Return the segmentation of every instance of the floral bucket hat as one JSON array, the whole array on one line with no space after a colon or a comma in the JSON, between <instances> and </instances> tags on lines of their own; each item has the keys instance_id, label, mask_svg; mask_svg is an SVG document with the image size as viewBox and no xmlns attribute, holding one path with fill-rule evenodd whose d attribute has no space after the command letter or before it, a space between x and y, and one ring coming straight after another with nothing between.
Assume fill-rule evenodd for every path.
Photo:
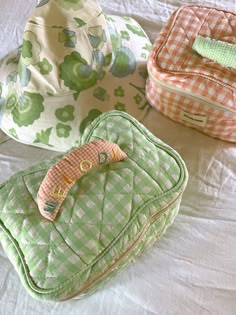
<instances>
[{"instance_id":1,"label":"floral bucket hat","mask_svg":"<svg viewBox=\"0 0 236 315\"><path fill-rule=\"evenodd\" d=\"M22 46L16 51L0 61L0 93L1 129L10 136L21 142L58 151L65 151L76 145L86 126L103 112L114 109L127 112L139 120L143 118L148 107L145 96L146 62L151 44L144 31L136 21L129 17L122 17L105 15L97 1L93 0L43 0L33 12L26 24L24 32Z\"/></svg>"}]
</instances>

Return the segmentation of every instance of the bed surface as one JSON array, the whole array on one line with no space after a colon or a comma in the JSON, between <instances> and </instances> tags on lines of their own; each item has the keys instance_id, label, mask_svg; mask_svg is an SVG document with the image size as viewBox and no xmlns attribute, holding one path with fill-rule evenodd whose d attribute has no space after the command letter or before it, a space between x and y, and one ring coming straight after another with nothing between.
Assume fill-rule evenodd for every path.
<instances>
[{"instance_id":1,"label":"bed surface","mask_svg":"<svg viewBox=\"0 0 236 315\"><path fill-rule=\"evenodd\" d=\"M179 213L174 223L167 231L163 238L133 264L107 285L91 296L81 300L74 300L62 303L42 302L33 299L25 290L11 264L0 246L0 315L17 314L25 315L50 314L126 315L152 315L209 314L230 315L236 314L236 145L209 137L172 121L150 108L142 123L158 137L178 151L185 161L189 172L189 182L182 201ZM114 1L99 0L106 13L131 16L139 22L153 41L172 12L182 4L201 4L236 10L236 0L213 1L147 0L118 0ZM0 0L0 58L21 44L24 23L39 0ZM8 139L0 131L0 183L18 171L36 163L54 156L59 153L24 145Z\"/></svg>"}]
</instances>

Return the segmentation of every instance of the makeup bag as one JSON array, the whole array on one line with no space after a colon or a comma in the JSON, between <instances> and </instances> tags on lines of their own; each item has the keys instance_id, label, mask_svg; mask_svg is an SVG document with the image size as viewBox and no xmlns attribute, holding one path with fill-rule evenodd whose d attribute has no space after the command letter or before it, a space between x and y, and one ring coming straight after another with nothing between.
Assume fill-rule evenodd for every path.
<instances>
[{"instance_id":1,"label":"makeup bag","mask_svg":"<svg viewBox=\"0 0 236 315\"><path fill-rule=\"evenodd\" d=\"M188 177L187 169L180 155L152 134L134 118L124 112L112 111L100 115L86 129L81 139L79 147L50 161L46 161L16 174L0 186L0 239L2 246L15 268L26 290L36 299L63 301L74 297L80 298L92 292L113 277L162 236L177 214Z\"/></svg>"},{"instance_id":2,"label":"makeup bag","mask_svg":"<svg viewBox=\"0 0 236 315\"><path fill-rule=\"evenodd\" d=\"M171 16L167 24L161 32L154 44L148 59L148 71L149 75L146 86L147 99L152 106L170 118L185 125L199 130L210 136L229 141L236 142L236 14L227 10L193 5L181 7Z\"/></svg>"}]
</instances>

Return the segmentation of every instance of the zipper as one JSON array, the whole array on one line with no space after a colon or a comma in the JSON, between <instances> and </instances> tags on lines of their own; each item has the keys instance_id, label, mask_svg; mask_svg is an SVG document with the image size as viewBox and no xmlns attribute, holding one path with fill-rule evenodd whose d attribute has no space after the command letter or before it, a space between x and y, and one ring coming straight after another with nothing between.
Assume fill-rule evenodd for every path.
<instances>
[{"instance_id":1,"label":"zipper","mask_svg":"<svg viewBox=\"0 0 236 315\"><path fill-rule=\"evenodd\" d=\"M178 87L174 87L171 85L165 82L158 79L150 72L149 75L152 81L157 85L159 85L163 87L171 92L175 92L181 95L186 96L187 94L188 98L189 98L195 101L200 101L210 107L231 113L236 114L236 110L224 106L214 101L209 101L206 97L199 95L187 90L184 90Z\"/></svg>"},{"instance_id":2,"label":"zipper","mask_svg":"<svg viewBox=\"0 0 236 315\"><path fill-rule=\"evenodd\" d=\"M90 282L86 284L78 291L65 299L59 300L62 301L66 301L72 298L77 296L90 287L97 281L114 268L120 260L128 254L134 247L142 237L148 229L152 223L158 219L161 215L167 211L169 207L173 205L182 194L182 191L176 198L163 209L159 212L157 213L153 216L151 218L146 224L141 232L135 240L126 250L126 251L121 254L106 270L94 277Z\"/></svg>"}]
</instances>

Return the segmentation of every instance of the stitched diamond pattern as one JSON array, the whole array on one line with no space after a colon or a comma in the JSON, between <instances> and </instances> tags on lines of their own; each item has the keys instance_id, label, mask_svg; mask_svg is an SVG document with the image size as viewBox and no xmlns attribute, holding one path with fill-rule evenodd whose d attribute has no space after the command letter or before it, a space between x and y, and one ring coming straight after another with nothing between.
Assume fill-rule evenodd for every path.
<instances>
[{"instance_id":1,"label":"stitched diamond pattern","mask_svg":"<svg viewBox=\"0 0 236 315\"><path fill-rule=\"evenodd\" d=\"M142 227L148 224L151 216L165 208L171 200L177 198L186 180L186 176L182 177L181 163L176 153L157 139L135 120L123 113L111 112L100 116L97 120L88 127L81 141L81 145L87 142L99 139L104 139L117 143L129 157L118 163L102 166L86 174L75 183L64 202L54 223L42 217L38 209L36 201L37 192L47 170L47 165L53 165L56 161L48 163L42 163L25 171L14 177L0 187L0 225L4 229L4 233L0 231L0 237L5 250L9 252L14 265L24 280L27 275L39 289L51 292L53 296L70 294L75 288L82 287L106 267L113 263L122 253L142 231ZM15 251L6 235L8 230L15 241L20 254ZM22 272L19 254L25 268Z\"/></svg>"},{"instance_id":2,"label":"stitched diamond pattern","mask_svg":"<svg viewBox=\"0 0 236 315\"><path fill-rule=\"evenodd\" d=\"M211 136L229 141L236 142L236 132L235 128L236 122L235 112L236 106L236 70L230 67L225 67L214 61L197 54L192 48L193 43L197 35L235 44L235 34L236 14L230 11L204 7L192 5L179 8L170 18L155 42L148 59L148 71L150 75L146 84L146 92L149 103L156 109L172 119L188 126L199 130ZM193 120L184 120L181 115L182 110L191 115L195 115L206 118L206 123L202 126L197 125Z\"/></svg>"}]
</instances>

